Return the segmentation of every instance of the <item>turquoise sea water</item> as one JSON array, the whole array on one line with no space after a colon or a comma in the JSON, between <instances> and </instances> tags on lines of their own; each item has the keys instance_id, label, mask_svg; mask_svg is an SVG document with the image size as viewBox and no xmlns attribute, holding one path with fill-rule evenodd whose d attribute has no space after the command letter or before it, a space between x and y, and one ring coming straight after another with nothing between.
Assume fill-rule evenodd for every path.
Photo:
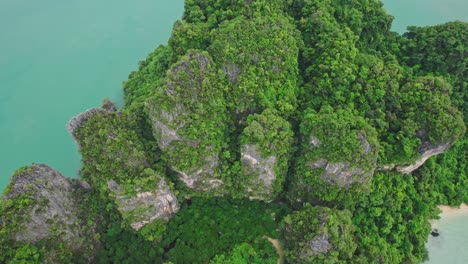
<instances>
[{"instance_id":1,"label":"turquoise sea water","mask_svg":"<svg viewBox=\"0 0 468 264\"><path fill-rule=\"evenodd\" d=\"M468 0L382 0L386 9L395 17L393 24L393 30L398 32L403 33L408 25L423 26L439 24L455 20L468 21Z\"/></svg>"},{"instance_id":2,"label":"turquoise sea water","mask_svg":"<svg viewBox=\"0 0 468 264\"><path fill-rule=\"evenodd\" d=\"M173 23L181 16L183 9L183 0L69 0L65 1L53 0L0 0L0 191L4 189L11 175L18 167L35 163L47 163L67 176L76 176L81 162L75 145L65 128L66 122L75 115L91 107L99 106L105 96L120 104L122 103L122 81L126 80L129 73L137 68L137 62L142 59L159 44L167 43Z\"/></svg>"}]
</instances>

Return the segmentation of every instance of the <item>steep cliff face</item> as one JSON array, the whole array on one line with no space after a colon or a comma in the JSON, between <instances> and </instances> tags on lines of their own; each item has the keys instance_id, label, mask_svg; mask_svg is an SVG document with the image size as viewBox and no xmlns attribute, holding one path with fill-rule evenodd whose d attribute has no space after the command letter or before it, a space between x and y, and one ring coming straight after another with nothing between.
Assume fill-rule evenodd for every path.
<instances>
[{"instance_id":1,"label":"steep cliff face","mask_svg":"<svg viewBox=\"0 0 468 264\"><path fill-rule=\"evenodd\" d=\"M66 125L66 128L69 133L78 144L75 132L79 129L92 117L99 114L104 114L109 112L110 111L100 108L92 108L88 110L79 114L71 119L69 121Z\"/></svg>"},{"instance_id":2,"label":"steep cliff face","mask_svg":"<svg viewBox=\"0 0 468 264\"><path fill-rule=\"evenodd\" d=\"M410 173L417 169L425 163L430 157L441 154L445 152L451 147L452 143L452 142L443 143L443 144L434 145L428 142L426 142L422 144L422 145L419 152L420 154L420 158L416 160L413 164L406 166L401 165L397 167L397 171L406 174Z\"/></svg>"},{"instance_id":3,"label":"steep cliff face","mask_svg":"<svg viewBox=\"0 0 468 264\"><path fill-rule=\"evenodd\" d=\"M311 169L323 169L323 173L321 173L320 178L324 181L332 185L335 185L344 188L350 187L354 183L363 184L369 181L373 174L376 162L376 157L372 157L374 161L370 168L364 168L352 166L352 162L330 162L325 159L321 158L309 164ZM376 155L371 152L372 148L369 143L361 133L357 133L357 137L361 143L361 146L364 151L364 155ZM312 136L310 143L314 146L318 146L320 142L318 139Z\"/></svg>"},{"instance_id":4,"label":"steep cliff face","mask_svg":"<svg viewBox=\"0 0 468 264\"><path fill-rule=\"evenodd\" d=\"M396 165L394 164L381 167L380 170L386 171L395 170L401 173L406 174L411 173L416 170L424 164L430 157L435 156L441 154L445 152L449 149L452 144L451 142L443 143L444 144L433 145L429 143L424 144L420 149L419 154L419 158L411 164L406 164Z\"/></svg>"},{"instance_id":5,"label":"steep cliff face","mask_svg":"<svg viewBox=\"0 0 468 264\"><path fill-rule=\"evenodd\" d=\"M144 191L137 185L133 186L132 192L126 192L119 184L112 180L108 181L108 187L115 197L118 208L123 217L123 219L129 222L131 227L137 230L141 229L144 226L158 219L162 221L165 221L172 217L179 209L179 205L174 193L164 179L160 175L153 174L153 178L152 186L146 186L146 191Z\"/></svg>"},{"instance_id":6,"label":"steep cliff face","mask_svg":"<svg viewBox=\"0 0 468 264\"><path fill-rule=\"evenodd\" d=\"M2 204L0 218L3 224L0 228L5 228L10 235L9 239L22 243L46 243L48 248L45 258L52 263L61 262L55 258L54 252L60 250L59 247L64 247L72 251L86 251L90 245L84 239L92 239L89 235L90 230L84 230L79 214L79 201L75 194L78 189L90 188L87 183L68 179L52 168L43 164L35 164L19 169L14 175L2 198Z\"/></svg>"},{"instance_id":7,"label":"steep cliff face","mask_svg":"<svg viewBox=\"0 0 468 264\"><path fill-rule=\"evenodd\" d=\"M243 183L243 187L246 191L246 195L251 199L263 200L269 202L275 199L282 191L288 168L288 162L292 146L293 134L290 123L279 116L277 112L267 108L263 113L252 115L247 118L247 126L243 131L240 138L241 144L241 162L242 172L245 179Z\"/></svg>"},{"instance_id":8,"label":"steep cliff face","mask_svg":"<svg viewBox=\"0 0 468 264\"><path fill-rule=\"evenodd\" d=\"M169 166L189 188L199 191L207 191L223 187L223 181L217 175L221 145L224 140L224 130L226 118L222 91L219 87L217 72L208 53L194 50L190 50L187 55L181 58L169 71L163 86L158 88L156 96L148 100L146 104L146 109L153 126L154 135L158 143L159 148L167 155Z\"/></svg>"},{"instance_id":9,"label":"steep cliff face","mask_svg":"<svg viewBox=\"0 0 468 264\"><path fill-rule=\"evenodd\" d=\"M273 184L277 177L274 169L277 164L277 156L270 156L266 158L263 158L256 145L250 145L244 144L241 149L241 163L244 174L253 176L253 178L247 185L247 192L251 194L250 199L257 199L270 201L274 194Z\"/></svg>"},{"instance_id":10,"label":"steep cliff face","mask_svg":"<svg viewBox=\"0 0 468 264\"><path fill-rule=\"evenodd\" d=\"M355 200L356 196L365 194L368 188L377 163L378 144L376 131L362 119L344 111L317 114L313 113L307 114L301 128L303 138L302 151L298 160L298 164L290 184L290 198L295 202L310 202L319 200L324 202L347 201Z\"/></svg>"}]
</instances>

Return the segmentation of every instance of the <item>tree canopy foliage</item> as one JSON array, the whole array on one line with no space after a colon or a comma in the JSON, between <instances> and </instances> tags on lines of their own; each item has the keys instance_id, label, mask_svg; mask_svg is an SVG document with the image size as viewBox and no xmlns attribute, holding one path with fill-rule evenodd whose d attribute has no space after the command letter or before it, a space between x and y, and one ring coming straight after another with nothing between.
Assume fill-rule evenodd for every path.
<instances>
[{"instance_id":1,"label":"tree canopy foliage","mask_svg":"<svg viewBox=\"0 0 468 264\"><path fill-rule=\"evenodd\" d=\"M437 204L457 205L468 202L468 144L466 126L468 120L467 23L459 21L425 27L411 27L402 35L390 31L392 19L378 0L187 0L182 18L175 23L168 44L156 48L129 76L123 86L125 106L117 112L108 100L73 132L82 156L81 179L89 183L90 188L77 193L80 216L85 226L94 232L89 252L81 257L79 253L51 240L39 243L22 243L14 240L14 234L27 219L20 215L23 209L35 203L27 194L11 200L0 198L0 263L37 263L45 261L46 252L52 250L65 262L90 260L100 263L276 263L278 256L275 248L264 236L280 239L287 261L294 263L421 263L428 255L424 245L430 232L429 218L437 217ZM169 222L149 221L138 231L131 227L128 214L119 211L119 204L108 183L115 182L128 194L144 196L153 190L160 180L166 181L182 207ZM426 161L423 166L407 175L396 172L399 167L413 164L417 161ZM440 146L452 147L443 154L430 158Z\"/></svg>"}]
</instances>

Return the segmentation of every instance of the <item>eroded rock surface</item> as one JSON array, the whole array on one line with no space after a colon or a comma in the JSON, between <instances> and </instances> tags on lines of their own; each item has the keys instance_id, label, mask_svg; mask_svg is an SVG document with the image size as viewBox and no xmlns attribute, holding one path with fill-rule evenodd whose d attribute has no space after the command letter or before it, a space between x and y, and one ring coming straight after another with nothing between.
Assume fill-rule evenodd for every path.
<instances>
[{"instance_id":1,"label":"eroded rock surface","mask_svg":"<svg viewBox=\"0 0 468 264\"><path fill-rule=\"evenodd\" d=\"M7 191L2 199L8 200L21 199L33 199L33 204L21 211L25 221L18 223L19 228L13 237L16 241L33 243L45 239L55 237L59 239L68 246L75 249L80 249L84 236L84 232L80 226L80 220L78 216L78 205L74 195L75 188L83 188L89 186L85 183L81 184L73 184L71 180L66 178L53 168L43 164L35 164L20 170L12 179Z\"/></svg>"},{"instance_id":2,"label":"eroded rock surface","mask_svg":"<svg viewBox=\"0 0 468 264\"><path fill-rule=\"evenodd\" d=\"M250 193L250 199L256 199L268 201L272 200L274 191L273 188L273 184L277 177L275 174L274 169L277 163L277 158L274 156L270 156L264 159L261 154L258 150L256 145L250 145L244 144L241 149L241 163L243 170L244 174L249 175L253 177L249 182L247 191Z\"/></svg>"},{"instance_id":3,"label":"eroded rock surface","mask_svg":"<svg viewBox=\"0 0 468 264\"><path fill-rule=\"evenodd\" d=\"M138 230L147 224L152 222L156 219L166 220L172 217L179 209L179 205L174 193L169 187L163 178L159 177L157 184L153 191L137 192L134 194L126 194L122 187L119 184L112 180L108 181L108 188L114 193L118 207L118 209L126 220L130 222L131 227Z\"/></svg>"},{"instance_id":4,"label":"eroded rock surface","mask_svg":"<svg viewBox=\"0 0 468 264\"><path fill-rule=\"evenodd\" d=\"M216 102L224 100L222 91L215 86L217 81L217 71L209 54L203 51L191 50L170 69L163 85L155 96L147 101L146 110L151 121L154 135L161 150L167 154L169 167L179 175L179 179L192 189L199 191L206 191L220 188L224 183L216 177L216 171L219 166L219 155L221 147L220 138L224 137L224 120L225 106Z\"/></svg>"},{"instance_id":5,"label":"eroded rock surface","mask_svg":"<svg viewBox=\"0 0 468 264\"><path fill-rule=\"evenodd\" d=\"M319 177L324 181L330 184L335 185L341 187L349 187L354 183L358 183L362 184L368 182L372 176L374 172L374 165L370 168L366 169L354 166L352 166L350 162L329 162L322 158L309 163L310 169L322 169L322 167L324 171ZM364 155L371 155L373 150L371 146L367 140L358 132L357 136L361 144L364 151ZM319 146L320 142L319 140L312 136L310 142L313 148ZM374 157L374 164L376 163L376 159Z\"/></svg>"},{"instance_id":6,"label":"eroded rock surface","mask_svg":"<svg viewBox=\"0 0 468 264\"><path fill-rule=\"evenodd\" d=\"M451 142L448 143L441 144L434 146L435 145L424 144L426 145L421 148L420 154L421 154L420 158L413 163L413 164L405 166L403 165L397 166L396 169L399 172L406 174L408 174L419 168L421 166L431 157L443 153L449 149L451 145Z\"/></svg>"},{"instance_id":7,"label":"eroded rock surface","mask_svg":"<svg viewBox=\"0 0 468 264\"><path fill-rule=\"evenodd\" d=\"M83 126L91 117L95 115L104 113L108 113L110 111L100 108L92 108L88 110L79 114L71 119L69 121L66 125L66 128L69 133L74 139L76 142L76 136L75 131Z\"/></svg>"}]
</instances>

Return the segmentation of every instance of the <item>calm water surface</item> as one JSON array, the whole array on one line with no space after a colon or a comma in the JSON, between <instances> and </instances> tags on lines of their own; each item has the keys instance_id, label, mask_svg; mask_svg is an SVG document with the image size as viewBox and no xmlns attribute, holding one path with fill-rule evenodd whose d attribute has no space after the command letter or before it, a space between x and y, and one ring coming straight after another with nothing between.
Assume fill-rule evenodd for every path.
<instances>
[{"instance_id":1,"label":"calm water surface","mask_svg":"<svg viewBox=\"0 0 468 264\"><path fill-rule=\"evenodd\" d=\"M47 163L67 176L76 177L80 164L80 159L75 145L65 128L66 122L73 116L91 107L99 106L105 96L120 104L122 103L122 81L126 79L130 71L135 70L138 62L157 46L167 42L174 21L181 16L183 9L183 0L69 0L65 1L53 0L0 0L0 191L4 189L11 175L18 167L35 163Z\"/></svg>"}]
</instances>

